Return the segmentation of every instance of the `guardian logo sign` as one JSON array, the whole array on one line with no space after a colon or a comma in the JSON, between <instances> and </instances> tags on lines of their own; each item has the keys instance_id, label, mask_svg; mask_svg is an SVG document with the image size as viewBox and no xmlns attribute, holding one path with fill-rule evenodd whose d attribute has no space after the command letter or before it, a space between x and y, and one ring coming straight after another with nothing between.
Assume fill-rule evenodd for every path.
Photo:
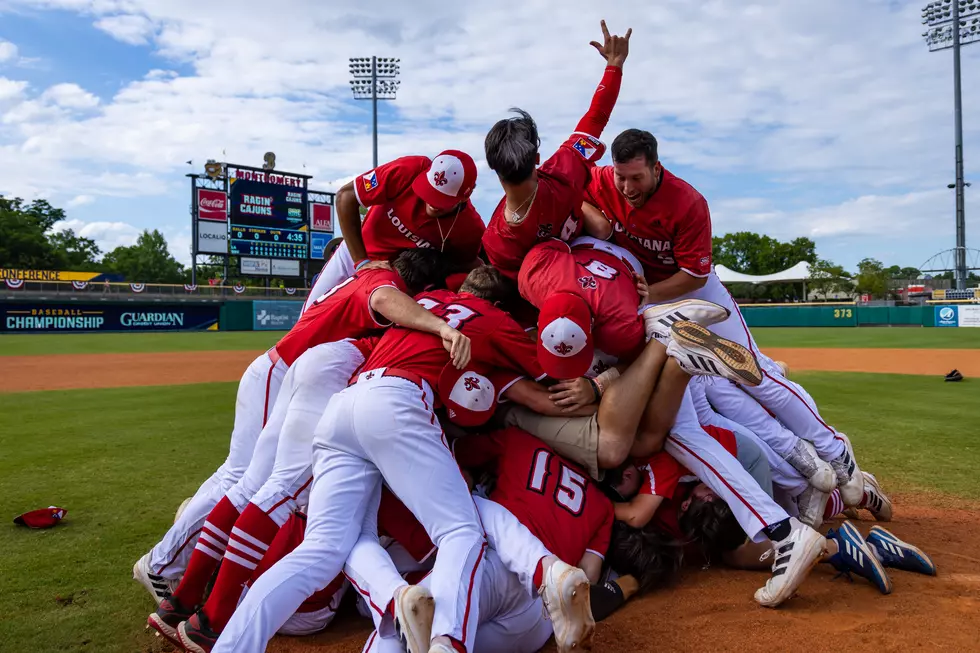
<instances>
[{"instance_id":1,"label":"guardian logo sign","mask_svg":"<svg viewBox=\"0 0 980 653\"><path fill-rule=\"evenodd\" d=\"M958 321L958 306L935 306L936 313L935 316L935 323L937 327L955 327L959 326Z\"/></svg>"}]
</instances>

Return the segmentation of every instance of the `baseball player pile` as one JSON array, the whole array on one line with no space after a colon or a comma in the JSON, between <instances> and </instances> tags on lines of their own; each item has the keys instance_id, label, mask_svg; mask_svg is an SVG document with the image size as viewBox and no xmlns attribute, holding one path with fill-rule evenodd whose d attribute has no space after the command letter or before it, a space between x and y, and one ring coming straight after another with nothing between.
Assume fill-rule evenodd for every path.
<instances>
[{"instance_id":1,"label":"baseball player pile","mask_svg":"<svg viewBox=\"0 0 980 653\"><path fill-rule=\"evenodd\" d=\"M759 350L732 298L712 271L710 218L706 201L694 188L662 167L653 135L631 128L612 141L612 166L595 166L607 149L600 139L619 94L630 37L610 35L603 22L603 43L591 43L607 63L587 113L556 152L539 166L537 125L525 111L496 123L486 137L486 159L505 193L486 226L469 200L478 176L472 157L462 151L399 158L357 177L338 192L335 203L345 239L321 271L297 324L273 348L255 358L240 380L228 458L181 509L172 528L133 568L159 605L147 624L179 647L192 652L259 653L276 633L302 635L327 628L350 587L375 627L363 650L426 653L536 651L554 636L559 651L591 650L594 626L634 594L663 586L690 561L772 570L753 598L772 609L794 596L816 564L826 562L892 591L886 567L935 574L930 557L876 525L865 539L850 521L821 534L821 523L847 509L866 508L878 521L889 521L893 507L872 475L861 471L848 438L823 420L811 396Z\"/></svg>"}]
</instances>

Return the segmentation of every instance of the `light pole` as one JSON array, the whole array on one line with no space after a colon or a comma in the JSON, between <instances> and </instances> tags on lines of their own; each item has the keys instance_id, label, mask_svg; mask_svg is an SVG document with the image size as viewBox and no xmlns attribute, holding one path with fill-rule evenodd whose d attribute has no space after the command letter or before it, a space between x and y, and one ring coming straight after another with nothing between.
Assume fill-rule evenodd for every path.
<instances>
[{"instance_id":1,"label":"light pole","mask_svg":"<svg viewBox=\"0 0 980 653\"><path fill-rule=\"evenodd\" d=\"M378 100L394 100L400 83L396 78L400 74L399 59L373 56L369 58L350 58L351 88L355 100L371 100L373 117L373 167L378 167Z\"/></svg>"},{"instance_id":2,"label":"light pole","mask_svg":"<svg viewBox=\"0 0 980 653\"><path fill-rule=\"evenodd\" d=\"M956 242L955 271L956 289L966 289L967 271L966 260L962 117L960 58L960 47L980 40L980 0L936 0L927 4L922 11L922 23L930 28L922 34L931 52L953 48L954 98L955 162L956 214Z\"/></svg>"}]
</instances>

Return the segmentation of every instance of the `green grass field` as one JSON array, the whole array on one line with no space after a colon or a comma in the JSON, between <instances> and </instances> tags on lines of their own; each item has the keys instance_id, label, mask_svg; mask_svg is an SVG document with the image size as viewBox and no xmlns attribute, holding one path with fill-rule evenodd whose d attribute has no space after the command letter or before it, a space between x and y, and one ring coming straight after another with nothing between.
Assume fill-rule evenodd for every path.
<instances>
[{"instance_id":1,"label":"green grass field","mask_svg":"<svg viewBox=\"0 0 980 653\"><path fill-rule=\"evenodd\" d=\"M282 336L284 332L202 332L196 333L30 335L0 335L0 356L59 354L237 350L260 351L272 345ZM867 328L755 328L753 333L761 347L850 348L938 348L947 349L980 348L980 329L906 328L871 327Z\"/></svg>"}]
</instances>

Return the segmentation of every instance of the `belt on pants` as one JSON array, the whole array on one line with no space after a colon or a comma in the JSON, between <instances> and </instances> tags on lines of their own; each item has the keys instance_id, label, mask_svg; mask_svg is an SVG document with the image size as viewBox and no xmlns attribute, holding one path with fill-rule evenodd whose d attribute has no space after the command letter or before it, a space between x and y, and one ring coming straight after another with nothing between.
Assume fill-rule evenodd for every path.
<instances>
[{"instance_id":1,"label":"belt on pants","mask_svg":"<svg viewBox=\"0 0 980 653\"><path fill-rule=\"evenodd\" d=\"M403 379L413 383L424 391L425 387L423 378L415 373L395 368L378 368L371 370L362 372L351 379L348 385L348 387L360 382L382 377L390 377Z\"/></svg>"}]
</instances>

